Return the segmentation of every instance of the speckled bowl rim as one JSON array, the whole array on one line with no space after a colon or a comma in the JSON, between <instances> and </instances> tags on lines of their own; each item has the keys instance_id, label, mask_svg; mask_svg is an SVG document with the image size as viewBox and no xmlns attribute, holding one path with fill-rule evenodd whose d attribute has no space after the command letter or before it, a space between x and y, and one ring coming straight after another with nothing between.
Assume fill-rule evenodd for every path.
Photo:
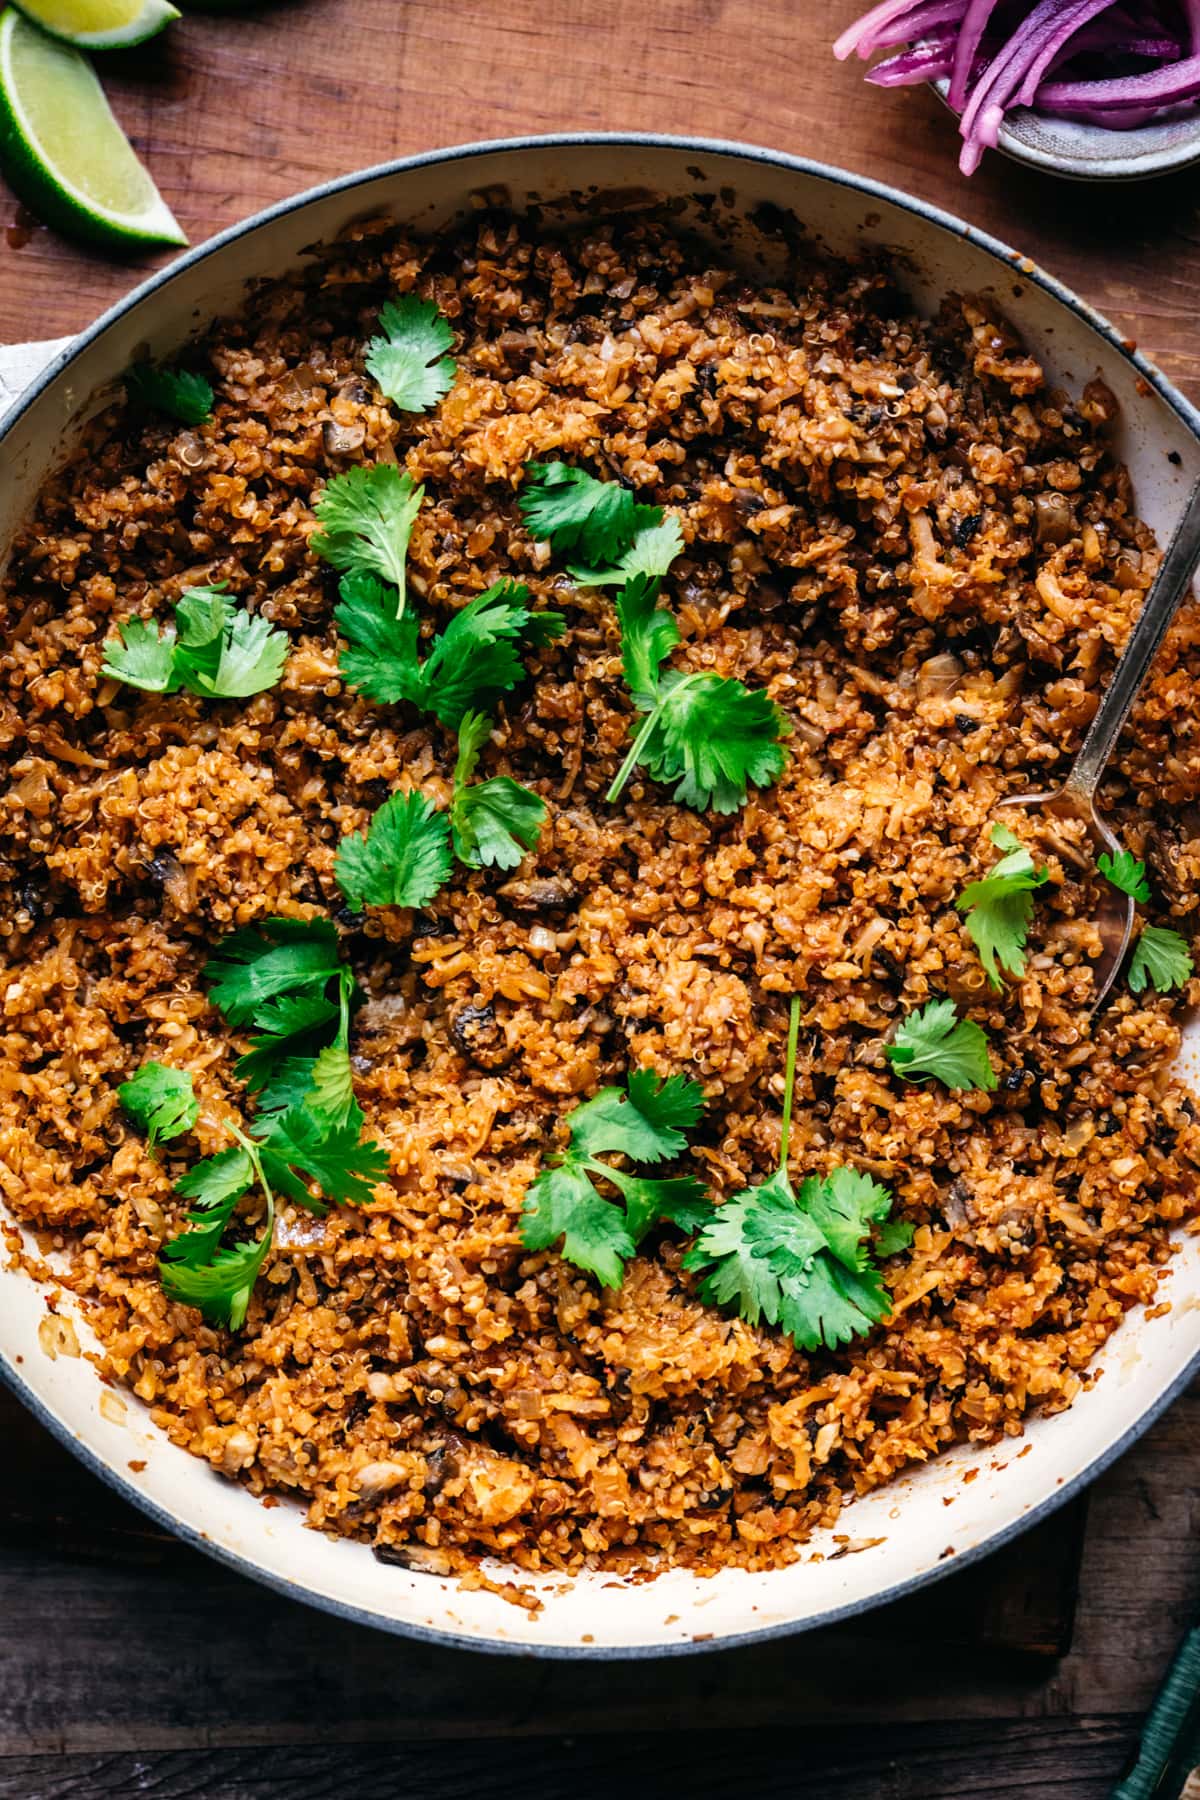
<instances>
[{"instance_id":1,"label":"speckled bowl rim","mask_svg":"<svg viewBox=\"0 0 1200 1800\"><path fill-rule=\"evenodd\" d=\"M989 1556L1056 1511L1119 1459L1188 1387L1200 1371L1200 1349L1128 1428L1046 1498L949 1560L816 1616L685 1641L639 1645L538 1644L479 1638L382 1616L273 1573L193 1529L146 1495L112 1464L78 1441L1 1350L0 1377L49 1431L107 1485L167 1531L231 1569L295 1601L304 1602L340 1619L436 1646L537 1659L593 1661L645 1660L726 1650L821 1629L860 1616L932 1584ZM639 147L734 158L795 173L881 200L973 242L1078 315L1130 364L1180 419L1200 447L1200 411L1102 315L1068 287L1007 244L953 214L881 182L811 159L732 140L660 134L579 132L484 140L386 161L318 185L264 209L188 251L137 286L55 356L8 412L0 425L0 452L17 421L81 352L116 321L225 246L313 202L353 191L368 182L499 153L567 147Z\"/></svg>"}]
</instances>

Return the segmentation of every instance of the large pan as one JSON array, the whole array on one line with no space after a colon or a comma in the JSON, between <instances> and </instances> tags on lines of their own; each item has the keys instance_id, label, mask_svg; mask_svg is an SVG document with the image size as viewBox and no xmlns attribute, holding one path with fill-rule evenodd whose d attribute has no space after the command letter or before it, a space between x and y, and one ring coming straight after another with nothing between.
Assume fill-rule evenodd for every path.
<instances>
[{"instance_id":1,"label":"large pan","mask_svg":"<svg viewBox=\"0 0 1200 1800\"><path fill-rule=\"evenodd\" d=\"M546 1580L536 1614L433 1576L380 1565L367 1547L311 1533L288 1505L270 1510L157 1433L135 1399L115 1400L84 1357L46 1354L39 1339L45 1294L16 1271L0 1270L0 1372L46 1424L96 1472L164 1525L221 1560L296 1598L384 1629L489 1649L562 1656L653 1655L740 1642L821 1625L867 1609L987 1553L1055 1507L1123 1452L1183 1388L1200 1358L1200 1238L1182 1244L1166 1289L1170 1312L1127 1319L1100 1360L1102 1374L1064 1415L1034 1420L1021 1442L956 1451L853 1506L840 1520L841 1544L815 1538L809 1555L787 1570L755 1575L731 1570L705 1580L677 1570L651 1582L622 1583L605 1576ZM514 206L554 199L577 211L634 204L650 193L680 203L687 224L732 235L745 256L771 254L751 224L764 205L788 210L837 251L884 243L902 259L915 301L932 309L946 290L990 291L1057 379L1074 388L1100 373L1121 402L1121 452L1132 470L1140 513L1162 535L1169 533L1200 470L1200 416L1113 328L1046 272L960 221L882 186L818 164L733 144L648 137L573 136L476 145L414 157L313 189L217 237L138 289L54 360L1 430L0 547L86 415L140 352L165 356L216 314L236 310L248 280L282 274L356 216L381 210L428 229L467 209L482 190L504 190ZM1183 1051L1196 1070L1198 1032Z\"/></svg>"}]
</instances>

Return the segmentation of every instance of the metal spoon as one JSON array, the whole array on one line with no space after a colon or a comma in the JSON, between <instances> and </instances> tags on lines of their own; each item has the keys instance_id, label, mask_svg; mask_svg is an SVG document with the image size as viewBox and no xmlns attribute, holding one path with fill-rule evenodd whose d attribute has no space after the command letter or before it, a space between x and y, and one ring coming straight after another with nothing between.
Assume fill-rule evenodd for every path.
<instances>
[{"instance_id":1,"label":"metal spoon","mask_svg":"<svg viewBox=\"0 0 1200 1800\"><path fill-rule=\"evenodd\" d=\"M1000 805L1036 809L1056 820L1080 821L1094 846L1116 855L1123 847L1096 808L1095 799L1099 783L1133 704L1169 626L1189 591L1200 557L1200 482L1196 484L1107 690L1063 785L1056 790L1006 798ZM1113 984L1128 947L1136 914L1133 900L1105 881L1098 924L1103 946L1093 972L1095 991L1093 1006L1098 1006ZM1049 831L1047 835L1072 861L1081 859Z\"/></svg>"}]
</instances>

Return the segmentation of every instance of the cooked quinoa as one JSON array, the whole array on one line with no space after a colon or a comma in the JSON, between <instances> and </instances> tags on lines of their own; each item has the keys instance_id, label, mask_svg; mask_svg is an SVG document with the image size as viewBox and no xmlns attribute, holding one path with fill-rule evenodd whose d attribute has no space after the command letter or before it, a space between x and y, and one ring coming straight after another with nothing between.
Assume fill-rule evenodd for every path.
<instances>
[{"instance_id":1,"label":"cooked quinoa","mask_svg":"<svg viewBox=\"0 0 1200 1800\"><path fill-rule=\"evenodd\" d=\"M295 1495L311 1523L417 1567L464 1572L489 1554L523 1570L784 1564L850 1500L962 1439L989 1442L1073 1401L1098 1350L1132 1306L1162 1304L1171 1229L1196 1216L1200 1123L1173 1070L1186 995L1115 993L1090 1016L1096 887L1067 843L1038 902L1026 976L993 993L952 903L993 857L986 837L997 799L1062 777L1154 573L1158 554L1107 443L1115 402L1098 382L1069 399L984 301L950 295L934 322L915 317L888 267L824 265L800 251L782 287L761 287L649 216L559 234L484 213L461 235L426 244L365 224L216 328L188 356L217 389L214 419L190 430L109 407L44 493L13 551L4 592L0 911L6 951L0 1181L31 1272L80 1296L110 1377L131 1387L169 1437L258 1495ZM885 1264L893 1319L840 1353L812 1353L697 1301L676 1230L652 1237L616 1292L519 1238L522 1199L576 1103L639 1065L699 1078L708 1107L686 1165L722 1197L768 1174L776 1161L788 1001L804 997L791 1167L798 1177L849 1162L889 1184L915 1241ZM335 849L400 784L447 802L455 741L430 719L366 703L339 682L335 575L307 549L321 484L356 463L395 458L427 487L409 551L410 598L428 629L503 575L569 620L500 711L484 770L518 776L549 805L542 841L514 874L459 871L426 912L346 913L332 873ZM277 914L334 916L365 996L351 1039L357 1096L391 1167L371 1206L316 1218L286 1205L243 1332L223 1333L163 1295L155 1259L182 1224L173 1182L247 1107L232 1068L243 1045L207 1000L202 965L225 932ZM522 525L516 498L528 459L561 455L678 512L688 545L666 584L685 638L675 662L765 686L792 726L786 775L729 818L683 809L639 771L616 807L604 803L631 727L610 594L576 587ZM1126 844L1149 862L1158 918L1194 937L1200 880L1200 609L1172 630L1106 780L1104 802ZM281 686L245 702L142 695L99 674L104 640L131 613L163 618L186 585L216 581L292 635ZM434 299L459 336L455 387L427 417L395 416L364 373L363 349L384 298L411 290ZM883 1046L904 1012L947 994L989 1031L999 1084L992 1094L898 1081ZM150 1151L121 1113L116 1088L150 1057L192 1072L203 1115L191 1148Z\"/></svg>"}]
</instances>

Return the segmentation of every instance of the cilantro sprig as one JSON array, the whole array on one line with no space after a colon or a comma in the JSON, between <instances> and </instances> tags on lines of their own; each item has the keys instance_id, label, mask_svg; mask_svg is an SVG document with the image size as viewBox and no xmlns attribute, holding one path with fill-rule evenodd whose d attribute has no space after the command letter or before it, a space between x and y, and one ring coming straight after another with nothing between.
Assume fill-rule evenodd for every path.
<instances>
[{"instance_id":1,"label":"cilantro sprig","mask_svg":"<svg viewBox=\"0 0 1200 1800\"><path fill-rule=\"evenodd\" d=\"M1151 900L1151 892L1146 876L1146 865L1122 847L1115 856L1106 851L1101 852L1097 859L1097 866L1101 874L1116 888L1143 905Z\"/></svg>"},{"instance_id":2,"label":"cilantro sprig","mask_svg":"<svg viewBox=\"0 0 1200 1800\"><path fill-rule=\"evenodd\" d=\"M1190 979L1194 966L1187 942L1180 933L1169 927L1144 925L1135 943L1127 974L1130 990L1139 995L1150 981L1159 994L1184 985Z\"/></svg>"},{"instance_id":3,"label":"cilantro sprig","mask_svg":"<svg viewBox=\"0 0 1200 1800\"><path fill-rule=\"evenodd\" d=\"M206 699L244 698L275 686L281 676L290 648L288 634L261 617L234 606L223 583L186 589L174 608L174 620L160 629L157 622L134 616L117 627L118 636L106 641L101 673L147 692L172 693L183 689Z\"/></svg>"},{"instance_id":4,"label":"cilantro sprig","mask_svg":"<svg viewBox=\"0 0 1200 1800\"><path fill-rule=\"evenodd\" d=\"M477 712L465 714L459 726L459 747L454 776L454 792L449 816L455 856L467 867L515 868L536 844L548 813L544 800L509 776L495 776L473 784L472 779L484 743L490 734L493 722L484 714Z\"/></svg>"},{"instance_id":5,"label":"cilantro sprig","mask_svg":"<svg viewBox=\"0 0 1200 1800\"><path fill-rule=\"evenodd\" d=\"M535 538L550 542L556 553L579 552L580 560L568 563L568 573L581 586L623 585L635 576L662 577L685 546L677 517L665 517L661 507L640 503L620 482L600 480L586 471L559 462L528 464L527 481L519 503L528 528Z\"/></svg>"},{"instance_id":6,"label":"cilantro sprig","mask_svg":"<svg viewBox=\"0 0 1200 1800\"><path fill-rule=\"evenodd\" d=\"M126 1112L140 1129L144 1131L151 1150L159 1141L167 1141L194 1126L200 1114L190 1073L151 1060L142 1066L133 1077L118 1088L118 1099Z\"/></svg>"},{"instance_id":7,"label":"cilantro sprig","mask_svg":"<svg viewBox=\"0 0 1200 1800\"><path fill-rule=\"evenodd\" d=\"M412 530L424 498L424 489L391 463L355 466L327 482L312 507L322 529L310 538L310 548L335 568L356 575L373 576L395 590L394 617L398 620L405 610L407 553Z\"/></svg>"},{"instance_id":8,"label":"cilantro sprig","mask_svg":"<svg viewBox=\"0 0 1200 1800\"><path fill-rule=\"evenodd\" d=\"M456 371L455 361L444 354L453 344L453 331L434 303L410 294L384 305L379 316L380 335L373 337L367 345L365 365L385 396L404 412L424 412L438 403L452 387Z\"/></svg>"},{"instance_id":9,"label":"cilantro sprig","mask_svg":"<svg viewBox=\"0 0 1200 1800\"><path fill-rule=\"evenodd\" d=\"M206 968L212 997L232 1026L254 1028L250 1049L235 1065L235 1075L257 1099L258 1113L249 1133L229 1117L222 1122L236 1144L194 1164L176 1184L179 1195L193 1203L185 1216L189 1229L164 1247L159 1267L165 1291L173 1298L199 1307L209 1322L237 1329L244 1321L252 1288L271 1247L276 1198L279 1194L314 1212L324 1213L326 1202L364 1204L387 1171L387 1156L376 1143L360 1141L364 1117L354 1096L349 1051L349 1020L355 982L338 957L336 929L326 920L302 921L280 918L230 936ZM196 1125L199 1113L190 1075L148 1062L118 1093L128 1113L160 1141L175 1138ZM242 1199L257 1186L266 1212L261 1232L254 1240L229 1246L222 1240Z\"/></svg>"},{"instance_id":10,"label":"cilantro sprig","mask_svg":"<svg viewBox=\"0 0 1200 1800\"><path fill-rule=\"evenodd\" d=\"M896 1073L907 1081L935 1076L949 1089L995 1089L998 1079L990 1061L988 1036L976 1022L958 1019L955 1003L949 997L930 1001L922 1008L907 1015L897 1030L893 1042L885 1046L885 1055Z\"/></svg>"},{"instance_id":11,"label":"cilantro sprig","mask_svg":"<svg viewBox=\"0 0 1200 1800\"><path fill-rule=\"evenodd\" d=\"M358 911L365 906L426 906L450 877L454 856L467 867L515 868L538 840L548 810L541 798L507 775L472 782L483 746L493 727L488 715L475 712L461 718L450 811L441 813L417 790L394 794L374 813L364 834L344 837L335 856L335 877L348 903Z\"/></svg>"},{"instance_id":12,"label":"cilantro sprig","mask_svg":"<svg viewBox=\"0 0 1200 1800\"><path fill-rule=\"evenodd\" d=\"M710 672L663 671L662 664L681 639L673 615L657 605L659 580L644 574L633 577L617 596L623 666L635 707L646 715L606 798L616 801L639 762L655 780L675 783L674 799L682 804L729 814L746 803L749 785L767 786L776 780L786 766L786 752L779 740L788 730L785 720L763 690L748 690L740 681Z\"/></svg>"},{"instance_id":13,"label":"cilantro sprig","mask_svg":"<svg viewBox=\"0 0 1200 1800\"><path fill-rule=\"evenodd\" d=\"M208 421L213 410L214 396L212 386L206 378L195 373L142 362L130 369L125 378L126 396L131 403L148 411L157 411L188 425L197 425Z\"/></svg>"},{"instance_id":14,"label":"cilantro sprig","mask_svg":"<svg viewBox=\"0 0 1200 1800\"><path fill-rule=\"evenodd\" d=\"M1127 981L1133 994L1141 994L1150 983L1160 994L1185 985L1193 973L1194 963L1187 941L1180 932L1170 927L1143 925L1134 944L1127 971ZM1103 851L1097 858L1098 870L1112 885L1139 904L1147 904L1152 897L1145 864L1126 849L1119 849L1115 855Z\"/></svg>"},{"instance_id":15,"label":"cilantro sprig","mask_svg":"<svg viewBox=\"0 0 1200 1800\"><path fill-rule=\"evenodd\" d=\"M376 704L407 703L434 714L443 724L456 729L469 709L487 706L517 685L526 673L518 651L523 644L540 645L560 636L566 624L560 613L548 610L535 613L528 608L529 590L510 579L497 582L457 611L435 639L423 663L417 656L418 626L410 610L396 616L388 591L378 579L361 571L344 576L340 585L341 601L333 614L346 643L338 666L344 679Z\"/></svg>"},{"instance_id":16,"label":"cilantro sprig","mask_svg":"<svg viewBox=\"0 0 1200 1800\"><path fill-rule=\"evenodd\" d=\"M557 553L578 551L586 563L613 564L630 549L640 531L660 525L664 516L661 508L636 502L633 493L618 481L603 481L583 470L560 462L527 464L527 479L518 503L532 537L549 542Z\"/></svg>"},{"instance_id":17,"label":"cilantro sprig","mask_svg":"<svg viewBox=\"0 0 1200 1800\"><path fill-rule=\"evenodd\" d=\"M712 1304L733 1307L752 1326L764 1321L783 1330L803 1349L834 1348L866 1333L891 1312L890 1297L874 1257L891 1255L911 1241L912 1229L903 1221L887 1223L893 1200L888 1189L863 1172L845 1166L803 1180L798 1193L792 1184L788 1164L800 1010L799 996L793 998L790 1011L779 1161L771 1177L732 1196L711 1213L681 1265L698 1276L699 1297Z\"/></svg>"},{"instance_id":18,"label":"cilantro sprig","mask_svg":"<svg viewBox=\"0 0 1200 1800\"><path fill-rule=\"evenodd\" d=\"M596 1276L605 1287L620 1287L626 1264L653 1225L665 1219L691 1231L703 1215L704 1189L693 1177L650 1178L630 1173L601 1159L616 1152L636 1163L655 1165L678 1156L686 1146L685 1133L695 1125L703 1108L702 1090L696 1081L677 1075L661 1081L650 1068L632 1071L624 1087L606 1087L569 1114L569 1149L554 1158L529 1186L521 1221L521 1240L528 1250L543 1250L559 1244L564 1259ZM609 1197L597 1183L616 1190L616 1198Z\"/></svg>"},{"instance_id":19,"label":"cilantro sprig","mask_svg":"<svg viewBox=\"0 0 1200 1800\"><path fill-rule=\"evenodd\" d=\"M450 818L437 810L418 789L393 794L372 816L365 834L344 837L335 856L335 878L349 904L357 911L366 906L422 907L429 902L444 884L451 874Z\"/></svg>"},{"instance_id":20,"label":"cilantro sprig","mask_svg":"<svg viewBox=\"0 0 1200 1800\"><path fill-rule=\"evenodd\" d=\"M992 988L1002 988L1001 969L1017 978L1024 974L1027 959L1025 949L1033 908L1033 893L1050 879L1047 868L1037 868L1028 850L1007 826L995 824L990 833L992 843L1004 853L983 878L966 886L955 907L965 915L965 930L975 944Z\"/></svg>"}]
</instances>

